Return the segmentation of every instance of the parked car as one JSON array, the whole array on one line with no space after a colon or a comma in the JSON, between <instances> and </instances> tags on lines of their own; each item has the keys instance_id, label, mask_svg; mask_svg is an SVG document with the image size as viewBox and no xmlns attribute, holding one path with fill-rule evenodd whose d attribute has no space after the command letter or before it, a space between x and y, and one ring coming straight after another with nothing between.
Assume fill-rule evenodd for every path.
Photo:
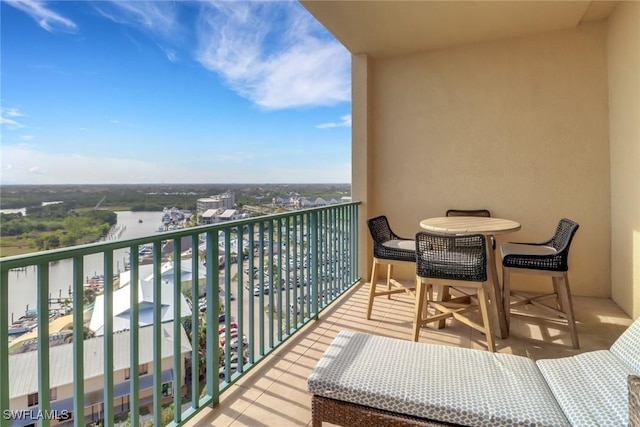
<instances>
[{"instance_id":1,"label":"parked car","mask_svg":"<svg viewBox=\"0 0 640 427\"><path fill-rule=\"evenodd\" d=\"M233 364L238 364L240 359L239 353L237 352L231 352L230 355L230 362L233 367ZM247 363L248 363L248 358L246 355L242 357L242 363L243 365ZM223 357L223 366L226 362L226 357Z\"/></svg>"},{"instance_id":2,"label":"parked car","mask_svg":"<svg viewBox=\"0 0 640 427\"><path fill-rule=\"evenodd\" d=\"M241 338L237 337L231 340L229 344L230 344L231 349L236 350L237 350L240 345L240 339ZM241 347L243 347L243 348L248 346L248 342L247 338L243 336L242 339L242 343Z\"/></svg>"},{"instance_id":3,"label":"parked car","mask_svg":"<svg viewBox=\"0 0 640 427\"><path fill-rule=\"evenodd\" d=\"M219 368L219 377L220 381L226 381L226 366L223 366ZM230 375L238 371L238 363L232 363L229 367Z\"/></svg>"},{"instance_id":4,"label":"parked car","mask_svg":"<svg viewBox=\"0 0 640 427\"><path fill-rule=\"evenodd\" d=\"M261 285L256 285L253 290L253 294L254 296L258 296L261 294L268 295L270 291L269 288L270 287L269 283L265 283L261 289L260 286Z\"/></svg>"},{"instance_id":5,"label":"parked car","mask_svg":"<svg viewBox=\"0 0 640 427\"><path fill-rule=\"evenodd\" d=\"M230 330L236 329L237 331L238 327L238 324L235 322L230 322L230 326L229 324ZM225 331L226 327L225 323L221 325L219 325L219 333L223 333Z\"/></svg>"},{"instance_id":6,"label":"parked car","mask_svg":"<svg viewBox=\"0 0 640 427\"><path fill-rule=\"evenodd\" d=\"M236 328L235 330L230 330L229 333L229 337L233 339L234 339L238 336L238 332ZM220 336L220 345L223 346L225 345L227 337L226 333L225 335Z\"/></svg>"}]
</instances>

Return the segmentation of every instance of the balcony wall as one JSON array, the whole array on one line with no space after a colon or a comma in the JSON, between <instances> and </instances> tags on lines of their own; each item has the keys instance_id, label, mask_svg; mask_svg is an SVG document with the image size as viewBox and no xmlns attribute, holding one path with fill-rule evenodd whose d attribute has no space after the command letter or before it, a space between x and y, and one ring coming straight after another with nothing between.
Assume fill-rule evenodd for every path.
<instances>
[{"instance_id":1,"label":"balcony wall","mask_svg":"<svg viewBox=\"0 0 640 427\"><path fill-rule=\"evenodd\" d=\"M628 313L635 317L640 316L640 71L640 2L625 2L618 5L609 19L607 30L607 53L609 96L610 155L611 167L611 257L612 261L611 282L611 297Z\"/></svg>"},{"instance_id":2,"label":"balcony wall","mask_svg":"<svg viewBox=\"0 0 640 427\"><path fill-rule=\"evenodd\" d=\"M447 208L489 208L494 216L518 220L523 229L498 240L541 241L551 236L560 217L571 217L581 225L570 254L572 289L578 295L614 298L628 314L640 315L638 274L630 266L638 263L638 156L628 156L638 150L638 93L637 4L622 4L609 21L582 24L573 29L425 52L374 59L363 53L353 57L353 197L363 201L361 219L385 213L398 233L410 236L419 230L420 219L443 215ZM518 277L513 286L528 290L542 283L541 279ZM370 253L370 246L361 233L361 253ZM370 261L362 260L361 271L366 271ZM412 271L405 270L404 275L411 278ZM615 270L612 274L612 254Z\"/></svg>"}]
</instances>

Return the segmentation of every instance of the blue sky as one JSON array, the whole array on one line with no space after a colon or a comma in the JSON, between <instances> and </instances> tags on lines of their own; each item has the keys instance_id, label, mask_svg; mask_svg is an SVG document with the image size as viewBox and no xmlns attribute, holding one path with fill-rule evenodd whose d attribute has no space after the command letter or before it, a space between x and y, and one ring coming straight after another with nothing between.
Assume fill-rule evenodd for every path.
<instances>
[{"instance_id":1,"label":"blue sky","mask_svg":"<svg viewBox=\"0 0 640 427\"><path fill-rule=\"evenodd\" d=\"M63 1L1 0L0 4L1 24L0 76L1 184L216 183L279 183L350 182L351 147L350 54L296 1L239 2L235 1Z\"/></svg>"}]
</instances>

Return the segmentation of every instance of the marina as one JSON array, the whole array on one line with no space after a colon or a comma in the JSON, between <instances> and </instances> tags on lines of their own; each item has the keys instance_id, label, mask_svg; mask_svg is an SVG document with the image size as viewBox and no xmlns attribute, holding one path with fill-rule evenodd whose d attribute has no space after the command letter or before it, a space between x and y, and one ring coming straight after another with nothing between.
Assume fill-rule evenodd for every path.
<instances>
[{"instance_id":1,"label":"marina","mask_svg":"<svg viewBox=\"0 0 640 427\"><path fill-rule=\"evenodd\" d=\"M37 272L34 266L12 270L10 271L8 283L10 310L8 318L10 324L26 315L24 308L35 307L37 291ZM117 213L118 219L117 223L112 229L118 230L112 235L112 239L124 239L141 237L153 234L158 225L162 224L161 220L163 213L158 211L152 212L146 211L140 212L122 211ZM73 270L71 260L64 260L59 262L50 264L49 271L50 285L48 291L50 298L56 297L65 300L71 286ZM85 279L85 287L100 288L104 266L103 257L99 254L85 256L83 268L88 275ZM114 251L114 275L125 270L128 259L128 253L124 250ZM50 307L51 311L60 309L60 304L55 304L51 300ZM19 336L18 329L10 336L14 337ZM24 319L26 323L32 319Z\"/></svg>"}]
</instances>

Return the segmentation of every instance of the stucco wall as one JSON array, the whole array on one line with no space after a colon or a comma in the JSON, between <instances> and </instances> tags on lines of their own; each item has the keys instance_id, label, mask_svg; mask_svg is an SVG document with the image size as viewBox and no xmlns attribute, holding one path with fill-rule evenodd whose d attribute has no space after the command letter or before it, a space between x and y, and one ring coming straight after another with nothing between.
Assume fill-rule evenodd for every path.
<instances>
[{"instance_id":1,"label":"stucco wall","mask_svg":"<svg viewBox=\"0 0 640 427\"><path fill-rule=\"evenodd\" d=\"M500 236L498 240L540 241L550 237L561 217L572 218L580 224L570 258L570 277L575 295L610 296L610 205L608 103L605 23L598 23L572 30L503 41L479 44L389 59L371 61L367 74L370 79L367 189L368 199L364 217L387 213L396 232L410 236L419 230L419 221L424 218L443 215L447 208L489 208L494 216L518 220L523 230L510 235ZM515 275L513 287L527 289L544 281ZM406 270L404 276L413 278L413 271ZM365 143L354 136L354 145Z\"/></svg>"},{"instance_id":2,"label":"stucco wall","mask_svg":"<svg viewBox=\"0 0 640 427\"><path fill-rule=\"evenodd\" d=\"M609 85L611 168L611 214L612 248L611 253L612 263L612 299L633 318L640 316L640 2L621 2L610 16L607 30L607 52Z\"/></svg>"}]
</instances>

